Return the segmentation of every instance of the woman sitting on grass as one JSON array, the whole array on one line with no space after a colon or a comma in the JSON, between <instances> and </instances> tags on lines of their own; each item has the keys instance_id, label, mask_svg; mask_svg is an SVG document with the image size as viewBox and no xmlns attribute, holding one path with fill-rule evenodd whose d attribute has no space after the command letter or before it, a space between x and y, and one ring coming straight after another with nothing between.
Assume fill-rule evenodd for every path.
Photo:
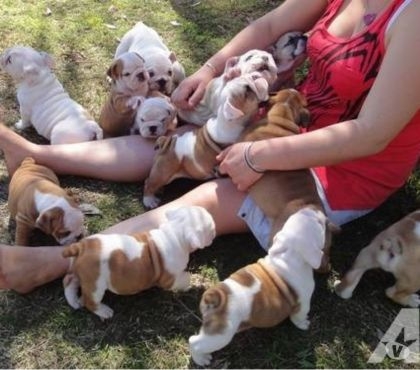
<instances>
[{"instance_id":1,"label":"woman sitting on grass","mask_svg":"<svg viewBox=\"0 0 420 370\"><path fill-rule=\"evenodd\" d=\"M328 215L335 224L342 224L367 213L378 206L403 185L416 163L420 147L420 48L420 2L412 0L314 0L306 2L303 9L301 0L287 0L275 9L246 27L194 74L183 81L173 94L172 100L179 107L185 109L194 107L203 95L205 87L211 79L222 72L227 59L255 48L264 49L278 39L280 35L291 30L310 31L308 43L309 73L298 89L307 97L312 120L309 133L260 141L254 144L250 153L252 163L258 168L266 170L286 170L312 168ZM39 163L49 167L59 174L68 174L115 181L141 181L145 179L151 166L153 155L152 145L138 136L122 137L92 142L67 145L42 146L31 143L5 127L0 126L0 147L4 152L10 176L25 156L32 156ZM267 225L253 202L247 197L246 189L260 178L261 174L250 168L244 160L244 153L247 143L238 143L226 149L221 156L220 169L231 177L206 182L176 200L151 211L124 221L103 232L110 233L132 233L155 227L162 222L167 207L199 205L209 210L215 219L218 235L245 232L257 222ZM68 261L61 256L62 247L13 247L2 245L0 249L0 287L27 292L40 285L62 276L68 268ZM238 216L239 209L246 209L251 218L243 219ZM259 236L267 227L256 227L253 231Z\"/></svg>"}]
</instances>

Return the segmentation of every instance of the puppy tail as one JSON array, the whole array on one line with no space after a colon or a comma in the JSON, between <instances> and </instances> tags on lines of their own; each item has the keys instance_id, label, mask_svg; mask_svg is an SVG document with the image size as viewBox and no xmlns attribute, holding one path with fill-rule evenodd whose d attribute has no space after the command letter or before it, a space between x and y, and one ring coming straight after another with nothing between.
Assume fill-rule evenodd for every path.
<instances>
[{"instance_id":1,"label":"puppy tail","mask_svg":"<svg viewBox=\"0 0 420 370\"><path fill-rule=\"evenodd\" d=\"M224 284L222 283L217 286L207 289L203 294L200 303L200 310L202 315L203 323L203 327L204 331L208 334L214 334L222 332L225 325L226 318L227 312L227 304L228 296L230 293L230 289Z\"/></svg>"},{"instance_id":2,"label":"puppy tail","mask_svg":"<svg viewBox=\"0 0 420 370\"><path fill-rule=\"evenodd\" d=\"M62 253L62 256L66 258L69 257L76 257L80 255L84 249L82 243L78 242L79 243L74 243L69 245L65 247Z\"/></svg>"}]
</instances>

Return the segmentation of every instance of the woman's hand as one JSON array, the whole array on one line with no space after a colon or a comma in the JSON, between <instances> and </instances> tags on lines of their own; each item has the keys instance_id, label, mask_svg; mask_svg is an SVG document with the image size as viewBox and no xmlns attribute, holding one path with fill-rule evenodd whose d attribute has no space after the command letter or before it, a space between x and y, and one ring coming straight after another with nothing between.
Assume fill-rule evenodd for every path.
<instances>
[{"instance_id":1,"label":"woman's hand","mask_svg":"<svg viewBox=\"0 0 420 370\"><path fill-rule=\"evenodd\" d=\"M240 191L245 191L258 180L259 180L264 173L257 172L251 169L245 160L245 151L250 144L249 142L245 142L241 143L237 143L230 146L224 150L217 156L217 160L220 162L219 169L219 173L229 175L234 183Z\"/></svg>"},{"instance_id":2,"label":"woman's hand","mask_svg":"<svg viewBox=\"0 0 420 370\"><path fill-rule=\"evenodd\" d=\"M179 109L190 110L194 108L200 101L203 97L206 89L207 84L214 78L214 71L207 66L203 66L197 71L193 74L182 81L178 87L174 90L172 94L171 99L174 105Z\"/></svg>"}]
</instances>

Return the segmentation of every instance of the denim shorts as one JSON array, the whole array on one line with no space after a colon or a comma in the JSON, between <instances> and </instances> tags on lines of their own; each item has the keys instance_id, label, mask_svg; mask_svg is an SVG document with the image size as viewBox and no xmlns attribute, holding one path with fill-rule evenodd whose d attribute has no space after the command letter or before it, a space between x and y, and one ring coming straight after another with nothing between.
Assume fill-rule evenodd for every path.
<instances>
[{"instance_id":1,"label":"denim shorts","mask_svg":"<svg viewBox=\"0 0 420 370\"><path fill-rule=\"evenodd\" d=\"M263 249L268 250L271 243L270 236L272 224L272 220L270 218L266 217L262 210L256 205L252 198L248 194L237 213L237 215L245 221L253 234L256 238ZM358 218L372 211L372 209L358 210L332 210L326 198L324 190L320 182L314 172L311 172L315 180L318 193L324 206L327 216L335 225L339 226Z\"/></svg>"}]
</instances>

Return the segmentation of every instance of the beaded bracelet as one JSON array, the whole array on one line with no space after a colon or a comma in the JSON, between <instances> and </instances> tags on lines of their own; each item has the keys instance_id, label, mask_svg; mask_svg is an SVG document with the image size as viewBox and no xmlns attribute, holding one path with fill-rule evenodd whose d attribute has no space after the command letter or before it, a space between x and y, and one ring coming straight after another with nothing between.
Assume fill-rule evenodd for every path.
<instances>
[{"instance_id":1,"label":"beaded bracelet","mask_svg":"<svg viewBox=\"0 0 420 370\"><path fill-rule=\"evenodd\" d=\"M245 162L250 169L257 173L264 173L265 171L257 166L253 163L250 157L250 152L251 148L254 143L255 142L251 142L245 147L244 152L244 158Z\"/></svg>"}]
</instances>

